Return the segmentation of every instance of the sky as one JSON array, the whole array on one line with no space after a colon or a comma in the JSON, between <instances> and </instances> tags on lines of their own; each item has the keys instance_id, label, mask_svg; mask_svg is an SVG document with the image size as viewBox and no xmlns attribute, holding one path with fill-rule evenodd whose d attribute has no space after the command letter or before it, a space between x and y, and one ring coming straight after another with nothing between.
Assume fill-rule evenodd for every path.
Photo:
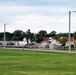
<instances>
[{"instance_id":1,"label":"sky","mask_svg":"<svg viewBox=\"0 0 76 75\"><path fill-rule=\"evenodd\" d=\"M6 25L6 31L10 32L14 32L16 30L21 30L25 32L29 29L32 31L30 32L36 33L40 31L41 30L45 30L49 33L54 30L55 31L58 33L65 32L69 32L69 11L71 11L71 26L71 32L75 32L76 30L76 13L74 12L72 12L72 11L76 11L76 0L0 0L0 32L3 32L4 30L4 22Z\"/></svg>"}]
</instances>

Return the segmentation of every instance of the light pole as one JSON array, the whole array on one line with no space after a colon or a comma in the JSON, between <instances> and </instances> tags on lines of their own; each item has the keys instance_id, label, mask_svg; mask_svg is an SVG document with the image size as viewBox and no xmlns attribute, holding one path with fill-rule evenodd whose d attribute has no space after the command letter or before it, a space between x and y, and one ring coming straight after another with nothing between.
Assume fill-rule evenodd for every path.
<instances>
[{"instance_id":1,"label":"light pole","mask_svg":"<svg viewBox=\"0 0 76 75\"><path fill-rule=\"evenodd\" d=\"M35 34L35 45L36 43L36 32Z\"/></svg>"},{"instance_id":2,"label":"light pole","mask_svg":"<svg viewBox=\"0 0 76 75\"><path fill-rule=\"evenodd\" d=\"M6 38L6 24L7 24L9 23L4 23L4 48L5 50Z\"/></svg>"},{"instance_id":3,"label":"light pole","mask_svg":"<svg viewBox=\"0 0 76 75\"><path fill-rule=\"evenodd\" d=\"M5 45L6 33L6 24L4 22L4 48L5 50Z\"/></svg>"},{"instance_id":4,"label":"light pole","mask_svg":"<svg viewBox=\"0 0 76 75\"><path fill-rule=\"evenodd\" d=\"M71 41L70 37L71 31L71 12L76 12L76 11L69 11L69 55L71 52Z\"/></svg>"}]
</instances>

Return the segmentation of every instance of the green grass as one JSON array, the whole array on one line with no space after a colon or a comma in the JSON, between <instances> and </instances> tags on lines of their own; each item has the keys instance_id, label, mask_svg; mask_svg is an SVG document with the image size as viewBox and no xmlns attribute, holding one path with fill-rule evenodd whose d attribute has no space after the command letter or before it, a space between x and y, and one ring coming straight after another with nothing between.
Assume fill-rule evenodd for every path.
<instances>
[{"instance_id":1,"label":"green grass","mask_svg":"<svg viewBox=\"0 0 76 75\"><path fill-rule=\"evenodd\" d=\"M32 51L28 51L24 50L26 51L18 50L1 50L0 48L0 75L76 75L76 54L72 54L70 55L63 53L54 53L46 52Z\"/></svg>"}]
</instances>

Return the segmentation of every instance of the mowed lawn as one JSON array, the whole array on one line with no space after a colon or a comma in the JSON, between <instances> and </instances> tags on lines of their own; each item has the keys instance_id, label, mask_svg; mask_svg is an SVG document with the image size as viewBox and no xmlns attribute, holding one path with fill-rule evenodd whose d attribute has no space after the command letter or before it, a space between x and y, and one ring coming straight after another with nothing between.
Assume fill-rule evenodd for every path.
<instances>
[{"instance_id":1,"label":"mowed lawn","mask_svg":"<svg viewBox=\"0 0 76 75\"><path fill-rule=\"evenodd\" d=\"M19 50L1 50L0 48L0 75L76 75L76 54L72 54L70 55L63 53L57 53L45 52L35 51L31 51L23 50L25 51Z\"/></svg>"}]
</instances>

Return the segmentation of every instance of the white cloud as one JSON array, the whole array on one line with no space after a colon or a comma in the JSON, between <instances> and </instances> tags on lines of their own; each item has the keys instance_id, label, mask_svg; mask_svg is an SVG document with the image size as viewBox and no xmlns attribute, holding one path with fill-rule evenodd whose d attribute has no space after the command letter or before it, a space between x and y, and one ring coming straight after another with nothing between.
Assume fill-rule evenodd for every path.
<instances>
[{"instance_id":1,"label":"white cloud","mask_svg":"<svg viewBox=\"0 0 76 75\"><path fill-rule=\"evenodd\" d=\"M16 5L14 6L10 5L12 6L0 6L0 16L3 16L4 18L4 22L0 24L1 27L0 28L1 31L3 31L3 23L9 21L7 22L9 22L9 25L7 27L7 31L11 32L17 29L19 29L25 31L28 29L31 29L31 31L36 32L38 32L40 30L45 30L49 32L53 30L57 30L59 32L64 32L68 31L68 15L67 13L68 13L69 10L75 10L76 8L69 7L65 6L20 6ZM55 20L63 16L65 14L67 14L64 18L57 20L59 21L54 22ZM74 17L73 19L75 20ZM74 20L73 23L75 22Z\"/></svg>"},{"instance_id":2,"label":"white cloud","mask_svg":"<svg viewBox=\"0 0 76 75\"><path fill-rule=\"evenodd\" d=\"M66 12L71 8L64 6L0 6L0 14L9 14L7 15L13 14L11 15L15 14L13 15L18 14L30 14L28 13L35 14L33 13L40 14L45 14L49 15L47 14L51 15L49 14L53 13L57 14L60 13L58 14Z\"/></svg>"}]
</instances>

